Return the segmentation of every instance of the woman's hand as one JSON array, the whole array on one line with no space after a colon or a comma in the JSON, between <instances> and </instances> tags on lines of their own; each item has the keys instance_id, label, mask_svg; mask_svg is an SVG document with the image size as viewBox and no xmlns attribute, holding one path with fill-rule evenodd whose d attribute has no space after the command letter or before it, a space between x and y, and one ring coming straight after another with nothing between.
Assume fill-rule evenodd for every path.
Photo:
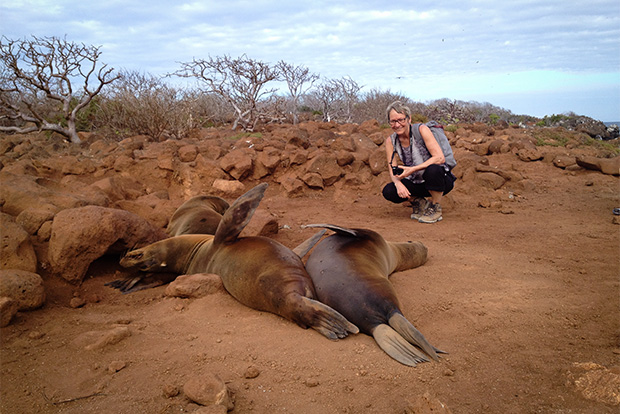
<instances>
[{"instance_id":1,"label":"woman's hand","mask_svg":"<svg viewBox=\"0 0 620 414\"><path fill-rule=\"evenodd\" d=\"M396 175L394 176L398 178L401 180L411 175L417 171L417 167L415 166L406 166L403 165L399 166L403 169L403 173L399 174L401 175Z\"/></svg>"},{"instance_id":2,"label":"woman's hand","mask_svg":"<svg viewBox=\"0 0 620 414\"><path fill-rule=\"evenodd\" d=\"M409 191L402 182L398 181L395 184L398 196L404 199L408 199L411 195ZM404 173L400 175L402 176ZM396 176L399 177L401 176Z\"/></svg>"}]
</instances>

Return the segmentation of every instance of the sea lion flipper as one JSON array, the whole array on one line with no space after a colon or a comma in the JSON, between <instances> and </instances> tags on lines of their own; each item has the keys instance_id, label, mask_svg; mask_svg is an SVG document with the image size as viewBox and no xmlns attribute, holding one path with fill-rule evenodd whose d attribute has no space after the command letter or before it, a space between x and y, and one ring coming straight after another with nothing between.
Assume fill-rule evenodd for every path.
<instances>
[{"instance_id":1,"label":"sea lion flipper","mask_svg":"<svg viewBox=\"0 0 620 414\"><path fill-rule=\"evenodd\" d=\"M250 220L263 197L268 185L267 183L263 183L256 186L238 198L225 212L217 228L213 242L214 245L235 241Z\"/></svg>"},{"instance_id":2,"label":"sea lion flipper","mask_svg":"<svg viewBox=\"0 0 620 414\"><path fill-rule=\"evenodd\" d=\"M163 285L171 282L177 278L178 274L174 273L151 273L146 275L141 275L130 277L123 279L118 279L104 284L106 285L119 290L124 294L127 294Z\"/></svg>"},{"instance_id":3,"label":"sea lion flipper","mask_svg":"<svg viewBox=\"0 0 620 414\"><path fill-rule=\"evenodd\" d=\"M307 224L309 225L305 225L301 226L304 228L308 227L315 228L324 228L329 229L341 235L352 236L356 237L360 235L359 234L356 230L343 227L330 224Z\"/></svg>"},{"instance_id":4,"label":"sea lion flipper","mask_svg":"<svg viewBox=\"0 0 620 414\"><path fill-rule=\"evenodd\" d=\"M425 338L420 331L418 331L401 313L394 313L389 319L389 325L397 332L412 344L418 346L432 358L437 362L439 358L436 353L435 349Z\"/></svg>"},{"instance_id":5,"label":"sea lion flipper","mask_svg":"<svg viewBox=\"0 0 620 414\"><path fill-rule=\"evenodd\" d=\"M323 229L302 243L292 251L297 254L302 259L312 248L327 231Z\"/></svg>"},{"instance_id":6,"label":"sea lion flipper","mask_svg":"<svg viewBox=\"0 0 620 414\"><path fill-rule=\"evenodd\" d=\"M397 332L388 325L384 324L380 324L374 328L372 334L379 347L395 360L405 365L411 366L415 366L419 363L429 361L422 352L411 344Z\"/></svg>"},{"instance_id":7,"label":"sea lion flipper","mask_svg":"<svg viewBox=\"0 0 620 414\"><path fill-rule=\"evenodd\" d=\"M311 308L312 312L303 312L303 316L307 319L300 322L314 329L328 338L333 340L346 337L350 333L359 334L359 329L342 315L330 307L322 303L307 297L301 297L305 307Z\"/></svg>"}]
</instances>

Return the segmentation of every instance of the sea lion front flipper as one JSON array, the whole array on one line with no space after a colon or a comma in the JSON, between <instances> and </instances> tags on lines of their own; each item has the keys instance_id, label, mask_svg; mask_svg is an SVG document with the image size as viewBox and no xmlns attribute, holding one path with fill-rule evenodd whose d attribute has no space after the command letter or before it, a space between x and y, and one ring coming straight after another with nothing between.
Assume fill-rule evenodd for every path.
<instances>
[{"instance_id":1,"label":"sea lion front flipper","mask_svg":"<svg viewBox=\"0 0 620 414\"><path fill-rule=\"evenodd\" d=\"M292 251L297 254L302 259L312 248L327 231L323 229L302 243Z\"/></svg>"},{"instance_id":2,"label":"sea lion front flipper","mask_svg":"<svg viewBox=\"0 0 620 414\"><path fill-rule=\"evenodd\" d=\"M389 325L397 332L412 344L417 346L423 350L427 354L437 362L440 358L437 356L435 348L427 341L420 331L418 331L401 313L394 313L389 319Z\"/></svg>"},{"instance_id":3,"label":"sea lion front flipper","mask_svg":"<svg viewBox=\"0 0 620 414\"><path fill-rule=\"evenodd\" d=\"M372 334L379 347L395 360L405 365L411 366L415 366L419 363L429 361L421 351L410 343L397 332L388 325L384 324L380 324L374 328Z\"/></svg>"},{"instance_id":4,"label":"sea lion front flipper","mask_svg":"<svg viewBox=\"0 0 620 414\"><path fill-rule=\"evenodd\" d=\"M174 273L151 273L145 276L141 275L130 277L123 279L119 279L103 284L119 290L124 294L131 293L163 285L171 282L177 278L178 274Z\"/></svg>"},{"instance_id":5,"label":"sea lion front flipper","mask_svg":"<svg viewBox=\"0 0 620 414\"><path fill-rule=\"evenodd\" d=\"M330 224L309 224L307 225L303 225L302 228L308 228L306 227L315 228L324 228L329 229L341 235L351 236L355 237L359 236L358 232L356 230Z\"/></svg>"},{"instance_id":6,"label":"sea lion front flipper","mask_svg":"<svg viewBox=\"0 0 620 414\"><path fill-rule=\"evenodd\" d=\"M214 246L221 243L227 243L235 241L241 232L249 222L259 204L263 197L268 185L267 183L263 183L256 186L238 198L225 212L217 228L213 242Z\"/></svg>"},{"instance_id":7,"label":"sea lion front flipper","mask_svg":"<svg viewBox=\"0 0 620 414\"><path fill-rule=\"evenodd\" d=\"M342 315L330 307L320 302L307 297L300 297L305 307L311 308L311 311L303 311L302 315L306 319L299 321L303 324L314 329L328 338L334 340L348 336L349 333L359 334L359 329Z\"/></svg>"}]
</instances>

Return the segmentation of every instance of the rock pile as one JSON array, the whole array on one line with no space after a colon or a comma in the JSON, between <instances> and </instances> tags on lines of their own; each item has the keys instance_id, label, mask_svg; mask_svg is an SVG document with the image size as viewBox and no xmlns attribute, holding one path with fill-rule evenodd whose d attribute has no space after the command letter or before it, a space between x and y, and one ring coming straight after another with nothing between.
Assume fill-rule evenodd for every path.
<instances>
[{"instance_id":1,"label":"rock pile","mask_svg":"<svg viewBox=\"0 0 620 414\"><path fill-rule=\"evenodd\" d=\"M272 191L280 191L290 197L300 197L331 188L358 189L362 192L377 192L389 179L384 141L392 131L373 120L360 125L308 122L297 125L267 125L261 133L245 134L221 128L202 129L187 139L156 142L145 136L135 136L119 141L83 134L84 143L79 146L48 138L44 135L5 135L0 142L0 196L2 236L0 259L1 279L4 283L7 271L28 285L31 275L62 278L72 284L80 284L93 261L107 254L119 254L128 249L142 246L166 237L165 228L173 212L190 197L201 194L215 195L232 200L260 181L270 182ZM512 195L535 191L535 186L518 164L540 162L572 172L588 169L619 176L620 160L610 148L592 144L579 132L553 128L553 140L536 129L474 124L460 126L453 132L447 132L458 163L453 172L460 180L451 196L479 194L479 206L501 208L501 200ZM14 304L20 300L9 290L2 290L3 323L9 323L4 316L25 309ZM259 210L256 216L262 227L252 230L263 235L279 230L277 221L268 214Z\"/></svg>"}]
</instances>

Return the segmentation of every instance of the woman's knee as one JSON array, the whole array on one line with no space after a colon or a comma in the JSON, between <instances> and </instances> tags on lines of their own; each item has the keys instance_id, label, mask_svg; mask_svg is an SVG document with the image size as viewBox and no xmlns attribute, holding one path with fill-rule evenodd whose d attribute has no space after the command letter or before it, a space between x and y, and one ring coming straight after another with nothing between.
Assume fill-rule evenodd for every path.
<instances>
[{"instance_id":1,"label":"woman's knee","mask_svg":"<svg viewBox=\"0 0 620 414\"><path fill-rule=\"evenodd\" d=\"M400 203L404 201L398 194L395 186L394 183L388 183L388 184L384 186L382 193L385 199L394 203Z\"/></svg>"}]
</instances>

